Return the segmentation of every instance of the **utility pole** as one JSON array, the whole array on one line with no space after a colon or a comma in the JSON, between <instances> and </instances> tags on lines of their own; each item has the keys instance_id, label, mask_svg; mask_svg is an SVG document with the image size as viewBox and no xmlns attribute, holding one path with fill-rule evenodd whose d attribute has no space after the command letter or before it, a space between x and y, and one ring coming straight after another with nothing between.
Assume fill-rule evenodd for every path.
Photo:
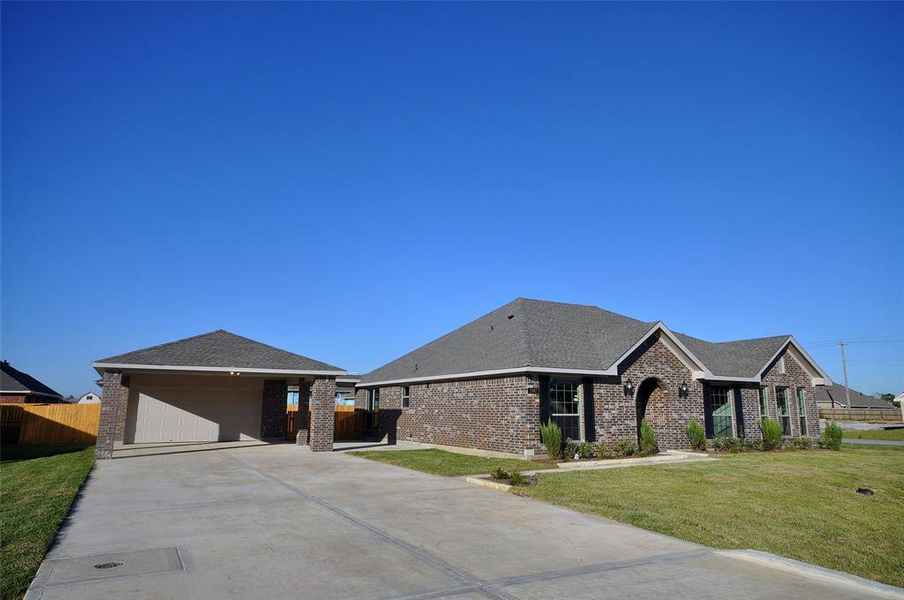
<instances>
[{"instance_id":1,"label":"utility pole","mask_svg":"<svg viewBox=\"0 0 904 600\"><path fill-rule=\"evenodd\" d=\"M850 396L849 391L847 370L846 366L845 347L848 344L843 340L839 340L839 346L840 346L843 369L845 389L846 404L847 404L846 408L851 410Z\"/></svg>"}]
</instances>

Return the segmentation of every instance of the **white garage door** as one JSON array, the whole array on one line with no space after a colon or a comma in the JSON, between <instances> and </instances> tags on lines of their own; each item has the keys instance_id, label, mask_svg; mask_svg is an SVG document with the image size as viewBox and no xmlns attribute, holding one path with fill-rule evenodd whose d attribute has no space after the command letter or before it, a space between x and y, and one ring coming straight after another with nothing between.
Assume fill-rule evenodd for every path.
<instances>
[{"instance_id":1,"label":"white garage door","mask_svg":"<svg viewBox=\"0 0 904 600\"><path fill-rule=\"evenodd\" d=\"M229 441L258 439L260 434L261 398L259 391L239 390L227 390L143 389L138 394L127 421L126 443L164 442Z\"/></svg>"}]
</instances>

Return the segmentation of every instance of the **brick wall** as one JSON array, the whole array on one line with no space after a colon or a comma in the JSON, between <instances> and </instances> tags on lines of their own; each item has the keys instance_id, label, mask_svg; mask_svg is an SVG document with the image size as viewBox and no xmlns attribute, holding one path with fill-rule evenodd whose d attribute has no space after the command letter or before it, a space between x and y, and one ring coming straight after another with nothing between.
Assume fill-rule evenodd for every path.
<instances>
[{"instance_id":1,"label":"brick wall","mask_svg":"<svg viewBox=\"0 0 904 600\"><path fill-rule=\"evenodd\" d=\"M28 396L23 394L4 394L0 396L0 403L26 403Z\"/></svg>"},{"instance_id":2,"label":"brick wall","mask_svg":"<svg viewBox=\"0 0 904 600\"><path fill-rule=\"evenodd\" d=\"M101 410L95 455L99 459L112 459L114 441L118 441L117 434L122 441L126 412L126 408L129 394L128 377L123 375L119 372L105 371L102 380L102 390Z\"/></svg>"},{"instance_id":3,"label":"brick wall","mask_svg":"<svg viewBox=\"0 0 904 600\"><path fill-rule=\"evenodd\" d=\"M333 446L335 411L335 377L330 377L316 378L311 386L311 416L309 432L309 443L312 451L331 451Z\"/></svg>"},{"instance_id":4,"label":"brick wall","mask_svg":"<svg viewBox=\"0 0 904 600\"><path fill-rule=\"evenodd\" d=\"M702 384L692 379L691 372L684 364L657 336L647 341L622 363L618 377L597 378L593 383L597 441L611 447L620 440L637 441L636 408L636 396L643 381L651 377L657 379L661 385L650 396L646 409L646 415L656 435L657 442L661 449L689 448L686 425L692 418L704 423ZM625 395L624 386L628 380L632 381L635 388L633 394ZM679 386L686 382L689 392L683 398L679 393Z\"/></svg>"},{"instance_id":5,"label":"brick wall","mask_svg":"<svg viewBox=\"0 0 904 600\"><path fill-rule=\"evenodd\" d=\"M762 379L762 385L768 388L769 416L777 421L776 387L787 387L791 419L791 431L794 436L802 435L800 431L796 394L798 386L804 389L806 399L807 435L818 438L820 432L815 390L812 384L811 377L790 352L786 349L769 367L764 373ZM779 362L784 356L785 374L780 373Z\"/></svg>"},{"instance_id":6,"label":"brick wall","mask_svg":"<svg viewBox=\"0 0 904 600\"><path fill-rule=\"evenodd\" d=\"M263 387L261 409L261 438L265 439L272 438L281 438L285 436L287 401L287 380L281 380L265 379Z\"/></svg>"},{"instance_id":7,"label":"brick wall","mask_svg":"<svg viewBox=\"0 0 904 600\"><path fill-rule=\"evenodd\" d=\"M539 449L539 396L537 379L531 375L418 384L410 386L410 408L401 409L401 386L380 387L380 424L383 433L401 440L515 453L521 453L526 449ZM360 388L356 394L356 407L365 408L366 390Z\"/></svg>"}]
</instances>

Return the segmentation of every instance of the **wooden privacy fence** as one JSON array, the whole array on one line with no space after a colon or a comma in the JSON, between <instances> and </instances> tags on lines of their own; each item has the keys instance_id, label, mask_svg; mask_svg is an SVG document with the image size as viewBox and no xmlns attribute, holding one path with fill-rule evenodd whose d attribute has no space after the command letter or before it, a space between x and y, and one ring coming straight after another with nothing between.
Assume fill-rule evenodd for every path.
<instances>
[{"instance_id":1,"label":"wooden privacy fence","mask_svg":"<svg viewBox=\"0 0 904 600\"><path fill-rule=\"evenodd\" d=\"M26 445L43 444L90 443L96 442L101 404L0 404L0 434L2 443Z\"/></svg>"},{"instance_id":2,"label":"wooden privacy fence","mask_svg":"<svg viewBox=\"0 0 904 600\"><path fill-rule=\"evenodd\" d=\"M820 418L838 421L859 421L879 423L902 423L902 412L897 409L858 409L826 408L819 408Z\"/></svg>"},{"instance_id":3,"label":"wooden privacy fence","mask_svg":"<svg viewBox=\"0 0 904 600\"><path fill-rule=\"evenodd\" d=\"M336 405L334 416L334 440L350 440L362 437L364 428L364 416L363 411L356 411L354 406L346 405ZM288 408L286 415L286 439L295 440L298 430L298 410L297 406Z\"/></svg>"}]
</instances>

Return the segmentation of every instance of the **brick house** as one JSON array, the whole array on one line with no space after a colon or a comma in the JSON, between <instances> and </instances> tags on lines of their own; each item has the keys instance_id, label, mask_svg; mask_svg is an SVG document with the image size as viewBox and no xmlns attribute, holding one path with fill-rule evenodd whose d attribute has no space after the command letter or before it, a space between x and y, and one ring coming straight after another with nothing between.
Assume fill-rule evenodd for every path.
<instances>
[{"instance_id":1,"label":"brick house","mask_svg":"<svg viewBox=\"0 0 904 600\"><path fill-rule=\"evenodd\" d=\"M640 420L649 419L662 449L689 447L685 429L691 418L704 424L708 436L760 437L760 421L765 414L781 423L786 436L819 435L815 387L832 384L828 376L790 335L715 343L671 331L663 322L644 322L590 306L518 299L363 376L356 391L356 406L367 413L373 429L393 439L531 455L541 449L540 422L555 421L569 439L601 442L610 446L623 439L637 441Z\"/></svg>"},{"instance_id":2,"label":"brick house","mask_svg":"<svg viewBox=\"0 0 904 600\"><path fill-rule=\"evenodd\" d=\"M63 403L62 395L30 375L12 367L8 361L4 360L0 364L0 403Z\"/></svg>"}]
</instances>

